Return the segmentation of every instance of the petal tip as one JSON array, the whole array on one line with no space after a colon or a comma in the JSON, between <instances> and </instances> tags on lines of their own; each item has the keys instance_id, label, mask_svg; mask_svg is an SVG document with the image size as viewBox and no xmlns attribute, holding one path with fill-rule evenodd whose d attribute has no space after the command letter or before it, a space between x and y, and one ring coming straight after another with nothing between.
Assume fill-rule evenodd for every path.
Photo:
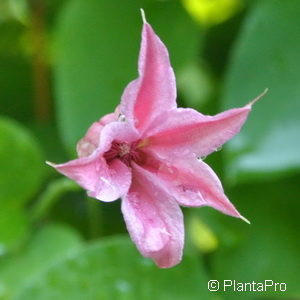
<instances>
[{"instance_id":1,"label":"petal tip","mask_svg":"<svg viewBox=\"0 0 300 300\"><path fill-rule=\"evenodd\" d=\"M239 218L245 222L250 225L251 223L248 219L243 216L239 216L241 217Z\"/></svg>"},{"instance_id":2,"label":"petal tip","mask_svg":"<svg viewBox=\"0 0 300 300\"><path fill-rule=\"evenodd\" d=\"M147 22L145 15L144 9L142 8L140 8L142 19L144 24L148 23Z\"/></svg>"},{"instance_id":3,"label":"petal tip","mask_svg":"<svg viewBox=\"0 0 300 300\"><path fill-rule=\"evenodd\" d=\"M250 107L253 105L263 97L266 95L269 89L267 88L265 88L265 90L255 98L249 102L247 106L251 106Z\"/></svg>"},{"instance_id":4,"label":"petal tip","mask_svg":"<svg viewBox=\"0 0 300 300\"><path fill-rule=\"evenodd\" d=\"M53 163L49 161L45 161L46 164L54 168L56 167L56 164Z\"/></svg>"},{"instance_id":5,"label":"petal tip","mask_svg":"<svg viewBox=\"0 0 300 300\"><path fill-rule=\"evenodd\" d=\"M180 260L174 262L170 262L164 263L156 262L154 259L154 262L158 268L163 269L167 269L172 268L176 266L181 262L182 258L180 258Z\"/></svg>"}]
</instances>

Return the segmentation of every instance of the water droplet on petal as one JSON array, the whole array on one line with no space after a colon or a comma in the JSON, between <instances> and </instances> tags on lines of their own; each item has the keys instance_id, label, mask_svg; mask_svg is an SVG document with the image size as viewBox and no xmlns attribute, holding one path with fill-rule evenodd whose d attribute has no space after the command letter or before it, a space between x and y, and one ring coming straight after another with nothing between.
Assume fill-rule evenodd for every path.
<instances>
[{"instance_id":1,"label":"water droplet on petal","mask_svg":"<svg viewBox=\"0 0 300 300\"><path fill-rule=\"evenodd\" d=\"M126 120L126 118L124 114L120 113L118 116L118 121L123 122L127 121Z\"/></svg>"},{"instance_id":2,"label":"water droplet on petal","mask_svg":"<svg viewBox=\"0 0 300 300\"><path fill-rule=\"evenodd\" d=\"M205 160L207 156L198 156L197 159L203 161Z\"/></svg>"}]
</instances>

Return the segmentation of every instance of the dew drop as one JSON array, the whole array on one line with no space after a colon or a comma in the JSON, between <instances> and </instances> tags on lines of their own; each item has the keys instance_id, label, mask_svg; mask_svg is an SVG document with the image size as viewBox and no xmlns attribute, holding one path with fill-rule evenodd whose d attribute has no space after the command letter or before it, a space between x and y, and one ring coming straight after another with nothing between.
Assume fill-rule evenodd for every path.
<instances>
[{"instance_id":1,"label":"dew drop","mask_svg":"<svg viewBox=\"0 0 300 300\"><path fill-rule=\"evenodd\" d=\"M126 118L124 114L120 113L118 116L118 121L123 122L127 121L126 120Z\"/></svg>"},{"instance_id":2,"label":"dew drop","mask_svg":"<svg viewBox=\"0 0 300 300\"><path fill-rule=\"evenodd\" d=\"M205 160L207 156L198 156L197 159L203 161Z\"/></svg>"}]
</instances>

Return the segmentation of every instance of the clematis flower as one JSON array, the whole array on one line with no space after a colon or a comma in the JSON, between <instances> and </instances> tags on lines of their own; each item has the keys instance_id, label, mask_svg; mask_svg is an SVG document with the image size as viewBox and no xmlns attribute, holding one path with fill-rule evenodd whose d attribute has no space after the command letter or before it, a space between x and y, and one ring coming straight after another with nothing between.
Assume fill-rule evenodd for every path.
<instances>
[{"instance_id":1,"label":"clematis flower","mask_svg":"<svg viewBox=\"0 0 300 300\"><path fill-rule=\"evenodd\" d=\"M142 39L138 65L139 76L126 87L121 99L121 103L114 113L108 114L93 124L77 145L78 159L61 164L47 163L58 171L76 182L87 190L89 196L108 202L121 198L121 208L130 236L143 256L152 258L158 267L167 268L173 266L181 261L184 242L184 234L183 215L179 206L210 206L225 214L245 220L225 195L219 179L210 167L199 158L210 154L239 132L247 117L255 100L241 108L235 108L213 116L204 115L192 109L177 107L175 78L166 47L143 17Z\"/></svg>"}]
</instances>

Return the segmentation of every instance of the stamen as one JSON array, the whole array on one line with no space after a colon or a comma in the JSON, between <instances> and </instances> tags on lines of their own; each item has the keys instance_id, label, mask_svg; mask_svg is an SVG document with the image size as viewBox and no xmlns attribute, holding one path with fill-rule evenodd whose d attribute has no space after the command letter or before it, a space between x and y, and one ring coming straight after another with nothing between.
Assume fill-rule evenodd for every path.
<instances>
[{"instance_id":1,"label":"stamen","mask_svg":"<svg viewBox=\"0 0 300 300\"><path fill-rule=\"evenodd\" d=\"M122 157L125 155L129 154L131 149L131 148L128 144L124 143L123 143L119 145L119 156Z\"/></svg>"},{"instance_id":2,"label":"stamen","mask_svg":"<svg viewBox=\"0 0 300 300\"><path fill-rule=\"evenodd\" d=\"M110 149L104 155L105 160L106 159L107 163L109 163L115 159L119 159L120 160L125 164L130 167L131 166L131 162L133 161L139 164L143 161L143 152L138 149L137 146L139 145L139 141L134 142L130 144L124 142L120 142L114 141L113 142Z\"/></svg>"}]
</instances>

